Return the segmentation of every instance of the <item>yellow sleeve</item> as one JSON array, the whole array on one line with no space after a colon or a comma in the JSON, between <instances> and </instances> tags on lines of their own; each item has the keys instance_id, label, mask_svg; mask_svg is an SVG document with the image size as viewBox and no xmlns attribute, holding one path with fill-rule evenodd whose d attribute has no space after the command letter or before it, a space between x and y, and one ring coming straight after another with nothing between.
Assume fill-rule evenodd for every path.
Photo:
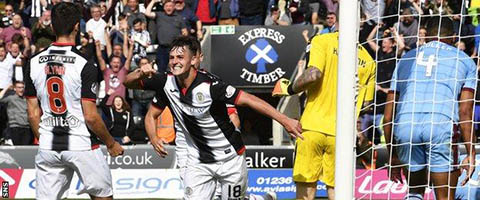
<instances>
[{"instance_id":1,"label":"yellow sleeve","mask_svg":"<svg viewBox=\"0 0 480 200\"><path fill-rule=\"evenodd\" d=\"M312 66L317 68L323 73L325 68L326 50L325 51L326 44L323 43L326 43L326 37L321 37L321 35L317 36L315 36L312 40L310 48L310 53L309 58L308 67Z\"/></svg>"},{"instance_id":2,"label":"yellow sleeve","mask_svg":"<svg viewBox=\"0 0 480 200\"><path fill-rule=\"evenodd\" d=\"M367 85L366 87L367 91L365 99L365 101L371 101L374 99L375 89L376 71L376 65L374 61L372 59L371 63L367 64L369 69L369 73L365 75L368 75Z\"/></svg>"}]
</instances>

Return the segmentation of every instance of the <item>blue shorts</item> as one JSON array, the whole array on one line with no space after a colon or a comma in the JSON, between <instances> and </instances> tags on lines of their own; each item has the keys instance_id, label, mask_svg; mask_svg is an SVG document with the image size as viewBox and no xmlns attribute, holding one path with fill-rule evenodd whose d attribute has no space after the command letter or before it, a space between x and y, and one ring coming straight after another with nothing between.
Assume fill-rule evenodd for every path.
<instances>
[{"instance_id":1,"label":"blue shorts","mask_svg":"<svg viewBox=\"0 0 480 200\"><path fill-rule=\"evenodd\" d=\"M453 130L453 123L450 118L442 114L422 113L413 113L411 114L402 114L396 117L394 127L393 137L396 142L396 151L399 158L402 163L407 165L409 171L415 172L425 169L427 166L429 171L434 172L448 172L456 169L454 165L458 164L458 153L456 145L452 145L457 137Z\"/></svg>"}]
</instances>

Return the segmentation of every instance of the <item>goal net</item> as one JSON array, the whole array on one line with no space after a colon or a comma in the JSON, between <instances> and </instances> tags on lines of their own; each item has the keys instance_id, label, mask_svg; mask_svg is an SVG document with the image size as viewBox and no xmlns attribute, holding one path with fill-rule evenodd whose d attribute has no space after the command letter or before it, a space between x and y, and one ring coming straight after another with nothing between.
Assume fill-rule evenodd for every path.
<instances>
[{"instance_id":1,"label":"goal net","mask_svg":"<svg viewBox=\"0 0 480 200\"><path fill-rule=\"evenodd\" d=\"M362 107L357 123L355 186L355 199L435 199L435 195L459 199L480 199L480 186L478 178L480 167L474 160L470 160L471 165L461 165L468 153L468 148L476 143L476 138L480 128L480 103L476 94L478 48L480 40L480 29L477 15L480 11L480 0L361 0L360 5L360 18L359 43L367 49L377 65L375 94L372 102ZM468 171L461 167L471 166L474 171L470 179L466 179ZM390 141L392 148L386 148ZM456 177L457 171L460 177Z\"/></svg>"}]
</instances>

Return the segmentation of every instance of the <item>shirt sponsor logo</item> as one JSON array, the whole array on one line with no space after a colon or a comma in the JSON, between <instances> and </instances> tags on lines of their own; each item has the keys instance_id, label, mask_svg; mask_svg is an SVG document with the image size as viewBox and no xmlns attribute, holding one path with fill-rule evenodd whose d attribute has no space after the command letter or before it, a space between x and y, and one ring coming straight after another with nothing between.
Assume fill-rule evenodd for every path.
<instances>
[{"instance_id":1,"label":"shirt sponsor logo","mask_svg":"<svg viewBox=\"0 0 480 200\"><path fill-rule=\"evenodd\" d=\"M75 128L80 126L80 120L74 116L72 115L66 118L62 117L49 117L44 120L41 121L42 125L52 127L66 127Z\"/></svg>"},{"instance_id":2,"label":"shirt sponsor logo","mask_svg":"<svg viewBox=\"0 0 480 200\"><path fill-rule=\"evenodd\" d=\"M231 98L235 93L236 89L234 87L229 85L228 87L227 85L226 91L226 95L225 93L226 98Z\"/></svg>"},{"instance_id":3,"label":"shirt sponsor logo","mask_svg":"<svg viewBox=\"0 0 480 200\"><path fill-rule=\"evenodd\" d=\"M285 36L279 32L273 29L265 28L257 28L246 32L237 39L242 43L243 46L248 46L245 54L245 58L248 62L256 67L256 71L251 71L246 68L248 67L243 68L240 77L244 80L248 82L260 84L268 84L276 81L283 76L286 72L281 69L283 68L274 65L278 60L279 56L274 48L269 41L279 44L282 44L285 38ZM273 65L273 66L274 70L267 70L267 65ZM247 45L253 41L256 41L249 45Z\"/></svg>"},{"instance_id":4,"label":"shirt sponsor logo","mask_svg":"<svg viewBox=\"0 0 480 200\"><path fill-rule=\"evenodd\" d=\"M40 56L39 59L39 63L55 62L64 63L74 64L76 59L76 58L72 56L56 55L46 55L44 56Z\"/></svg>"}]
</instances>

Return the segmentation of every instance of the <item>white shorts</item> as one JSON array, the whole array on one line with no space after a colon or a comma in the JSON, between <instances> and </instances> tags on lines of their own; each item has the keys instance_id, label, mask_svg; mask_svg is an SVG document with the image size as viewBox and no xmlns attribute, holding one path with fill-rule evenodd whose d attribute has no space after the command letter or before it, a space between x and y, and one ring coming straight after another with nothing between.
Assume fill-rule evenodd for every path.
<instances>
[{"instance_id":1,"label":"white shorts","mask_svg":"<svg viewBox=\"0 0 480 200\"><path fill-rule=\"evenodd\" d=\"M247 172L245 155L239 155L230 160L223 162L207 163L209 164L202 163L191 165L187 164L187 168L184 173L184 180L185 190L184 199L190 199L194 200L203 199L213 199L215 193L217 182L221 185L222 192L221 199L223 200L238 199L244 199L246 191L247 181Z\"/></svg>"},{"instance_id":2,"label":"white shorts","mask_svg":"<svg viewBox=\"0 0 480 200\"><path fill-rule=\"evenodd\" d=\"M82 151L61 151L39 150L35 158L36 174L36 199L61 199L70 186L72 177L75 171L82 182L84 186L79 193L86 193L92 196L99 197L108 197L113 195L111 172L102 152L100 148L94 150Z\"/></svg>"}]
</instances>

